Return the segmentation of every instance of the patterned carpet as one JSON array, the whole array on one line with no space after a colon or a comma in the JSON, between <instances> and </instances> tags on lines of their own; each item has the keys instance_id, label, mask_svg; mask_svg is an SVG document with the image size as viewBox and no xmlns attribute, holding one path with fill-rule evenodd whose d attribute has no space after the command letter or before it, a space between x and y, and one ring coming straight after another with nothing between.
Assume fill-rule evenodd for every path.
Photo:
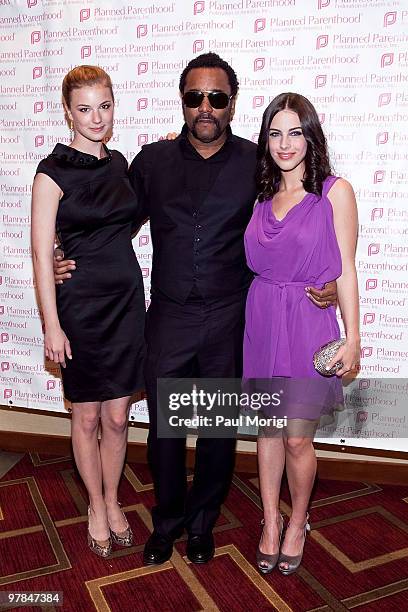
<instances>
[{"instance_id":1,"label":"patterned carpet","mask_svg":"<svg viewBox=\"0 0 408 612\"><path fill-rule=\"evenodd\" d=\"M12 608L26 612L33 610L85 612L170 611L223 611L243 612L266 610L317 612L354 610L364 612L398 611L408 609L408 487L389 486L322 480L317 482L311 507L312 531L306 545L303 565L297 574L285 578L276 570L266 577L260 575L254 567L255 550L260 533L261 509L257 479L253 475L237 474L216 529L216 556L209 564L194 566L185 558L185 541L179 540L171 560L159 567L142 567L143 545L151 530L150 509L153 503L152 487L147 466L142 464L127 464L120 490L120 497L135 535L135 546L129 549L116 548L110 560L98 559L86 547L87 504L85 492L70 459L33 454L20 456L0 453L0 591L64 591L63 607L51 605ZM281 508L286 515L290 513L287 490L282 493ZM2 610L13 609L5 605Z\"/></svg>"}]
</instances>

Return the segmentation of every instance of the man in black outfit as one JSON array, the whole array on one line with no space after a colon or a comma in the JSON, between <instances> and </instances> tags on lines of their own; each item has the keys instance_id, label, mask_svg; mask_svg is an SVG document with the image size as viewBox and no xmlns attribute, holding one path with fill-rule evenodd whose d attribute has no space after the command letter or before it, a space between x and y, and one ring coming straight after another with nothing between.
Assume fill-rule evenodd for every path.
<instances>
[{"instance_id":1,"label":"man in black outfit","mask_svg":"<svg viewBox=\"0 0 408 612\"><path fill-rule=\"evenodd\" d=\"M243 236L251 215L256 195L255 179L256 144L232 134L230 124L234 113L238 82L234 70L215 53L206 53L190 61L180 77L180 92L185 123L180 135L174 140L163 140L143 147L130 166L130 179L143 204L143 221L149 217L153 247L151 304L148 310L146 328L147 352L145 375L149 412L148 458L153 478L157 504L152 511L154 530L144 548L144 564L161 564L171 557L174 541L186 529L188 533L187 556L193 563L206 563L214 554L213 529L231 481L234 461L235 439L197 438L193 486L187 491L185 438L159 438L157 424L157 378L237 378L241 377L245 298L252 274L246 265ZM312 301L325 304L332 299L330 288L323 291L312 290ZM71 268L61 264L56 279L68 278L63 273Z\"/></svg>"},{"instance_id":2,"label":"man in black outfit","mask_svg":"<svg viewBox=\"0 0 408 612\"><path fill-rule=\"evenodd\" d=\"M250 218L256 194L254 176L257 145L232 134L229 124L233 116L238 85L236 74L227 63L211 52L192 60L181 75L180 86L185 124L179 137L172 141L166 140L144 146L129 168L130 180L143 201L146 217L150 217L153 251L151 304L148 310L146 328L147 352L145 378L149 409L148 457L154 481L157 504L152 513L154 530L145 547L144 560L147 564L162 563L171 556L174 541L186 527L188 533L187 554L192 563L207 562L214 554L212 531L230 482L233 470L235 439L198 438L193 485L187 494L185 439L165 439L157 436L157 378L237 378L241 376L245 297L251 276L245 260L243 235Z\"/></svg>"}]
</instances>

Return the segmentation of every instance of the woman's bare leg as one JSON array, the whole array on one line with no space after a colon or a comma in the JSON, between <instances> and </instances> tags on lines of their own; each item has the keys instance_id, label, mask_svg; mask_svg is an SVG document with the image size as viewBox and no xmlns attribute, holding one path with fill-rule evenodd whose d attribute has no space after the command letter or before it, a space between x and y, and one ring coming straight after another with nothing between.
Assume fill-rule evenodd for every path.
<instances>
[{"instance_id":1,"label":"woman's bare leg","mask_svg":"<svg viewBox=\"0 0 408 612\"><path fill-rule=\"evenodd\" d=\"M96 540L101 541L108 539L109 535L105 501L103 495L103 485L100 450L98 440L98 432L101 409L101 402L85 402L72 404L72 443L76 465L89 495L89 505L90 509L89 528L91 534Z\"/></svg>"},{"instance_id":2,"label":"woman's bare leg","mask_svg":"<svg viewBox=\"0 0 408 612\"><path fill-rule=\"evenodd\" d=\"M277 552L279 545L279 533L280 527L279 504L281 483L283 471L285 463L285 450L281 432L275 433L274 435L267 431L261 431L257 441L258 457L258 465L260 489L263 506L264 518L265 523L259 546L261 552L268 554L273 554Z\"/></svg>"},{"instance_id":3,"label":"woman's bare leg","mask_svg":"<svg viewBox=\"0 0 408 612\"><path fill-rule=\"evenodd\" d=\"M118 486L123 469L127 445L129 407L130 396L120 398L103 402L101 410L102 433L100 447L103 483L104 487L104 497L106 505L109 524L112 530L117 533L121 533L125 531L127 527L126 519L124 517L117 502Z\"/></svg>"},{"instance_id":4,"label":"woman's bare leg","mask_svg":"<svg viewBox=\"0 0 408 612\"><path fill-rule=\"evenodd\" d=\"M298 420L288 424L288 434L285 439L286 455L286 470L292 504L292 512L289 525L286 531L284 542L282 546L282 553L291 556L296 556L302 551L304 540L304 527L306 519L306 515L315 478L317 462L313 444L313 439L316 426L315 422Z\"/></svg>"}]
</instances>

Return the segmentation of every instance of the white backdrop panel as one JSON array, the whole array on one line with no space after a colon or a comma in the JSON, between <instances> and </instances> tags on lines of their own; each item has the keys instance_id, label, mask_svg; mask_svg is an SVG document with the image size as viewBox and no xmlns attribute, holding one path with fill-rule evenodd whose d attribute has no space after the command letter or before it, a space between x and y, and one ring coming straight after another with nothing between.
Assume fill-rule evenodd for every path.
<instances>
[{"instance_id":1,"label":"white backdrop panel","mask_svg":"<svg viewBox=\"0 0 408 612\"><path fill-rule=\"evenodd\" d=\"M216 51L234 66L241 84L233 128L237 134L257 141L262 113L269 101L281 91L296 91L309 97L316 106L329 143L336 173L349 179L355 188L359 205L360 231L357 260L361 297L362 353L360 387L372 383L373 400L355 418L354 435L358 435L363 422L372 424L370 439L378 432L376 440L354 439L341 430L332 442L408 450L406 423L397 406L387 413L387 428L375 429L379 390L371 379L399 379L402 387L408 372L408 304L407 258L408 212L407 208L408 76L408 7L404 0L321 0L153 1L4 0L0 1L0 233L0 401L9 405L56 411L65 411L57 368L44 362L42 328L35 296L29 238L31 185L36 165L59 141L68 144L70 140L62 109L60 88L64 73L80 63L99 64L109 72L115 85L116 111L114 134L109 146L121 150L130 162L142 145L159 139L169 131L179 131L183 121L177 87L180 73L189 59L203 51ZM151 247L148 223L133 242L144 276L148 306L151 263ZM133 406L132 419L146 420L146 407L143 401ZM359 408L351 398L351 409Z\"/></svg>"}]
</instances>

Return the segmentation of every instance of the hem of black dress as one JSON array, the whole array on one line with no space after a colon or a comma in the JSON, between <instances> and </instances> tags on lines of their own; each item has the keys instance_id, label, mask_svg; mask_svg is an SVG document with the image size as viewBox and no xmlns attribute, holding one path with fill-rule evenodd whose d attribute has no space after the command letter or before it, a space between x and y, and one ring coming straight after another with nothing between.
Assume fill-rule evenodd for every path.
<instances>
[{"instance_id":1,"label":"hem of black dress","mask_svg":"<svg viewBox=\"0 0 408 612\"><path fill-rule=\"evenodd\" d=\"M122 397L131 396L139 392L145 391L145 385L140 384L137 388L131 391L119 392L116 394L100 397L96 399L94 396L91 400L90 398L84 399L83 398L79 399L72 399L66 395L63 397L68 401L72 403L96 402L100 402L118 399Z\"/></svg>"}]
</instances>

